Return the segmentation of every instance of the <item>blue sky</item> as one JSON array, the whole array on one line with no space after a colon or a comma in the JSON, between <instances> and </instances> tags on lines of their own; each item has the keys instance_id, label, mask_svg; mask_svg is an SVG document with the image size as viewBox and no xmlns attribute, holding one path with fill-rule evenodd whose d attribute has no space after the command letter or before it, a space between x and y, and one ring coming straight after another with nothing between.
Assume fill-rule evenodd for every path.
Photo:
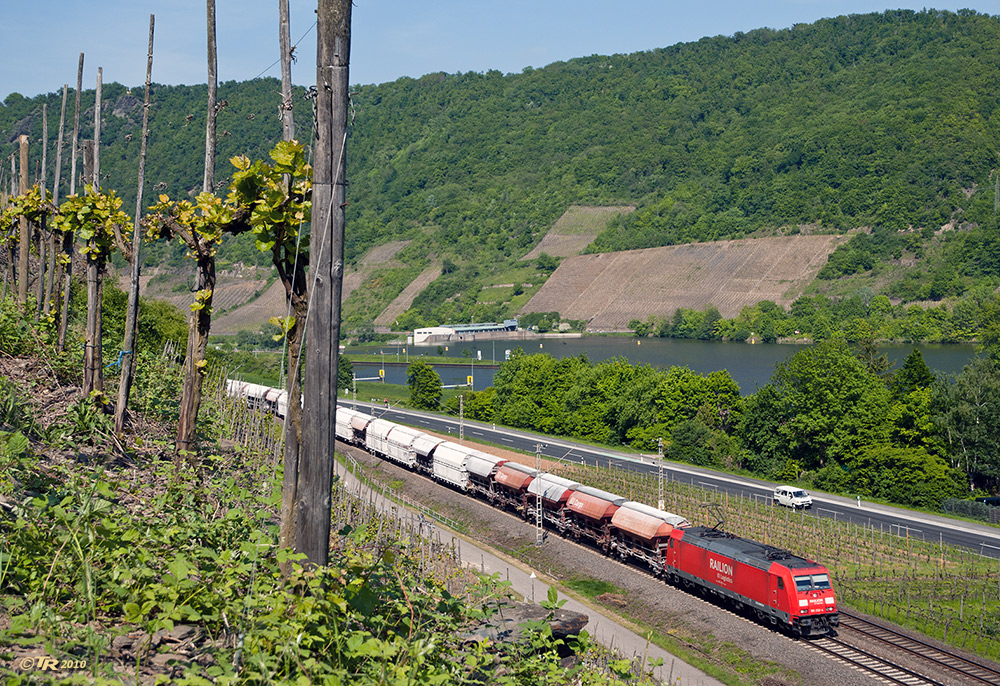
<instances>
[{"instance_id":1,"label":"blue sky","mask_svg":"<svg viewBox=\"0 0 1000 686\"><path fill-rule=\"evenodd\" d=\"M671 0L482 0L353 0L351 83L377 83L439 71L451 73L495 69L508 73L580 56L634 52L767 26L778 29L831 16L900 8L973 9L983 13L1000 14L1000 0L937 1L932 5L871 0L715 0L703 3ZM0 99L15 91L26 96L59 91L63 83L75 84L78 53L85 52L84 88L94 88L97 66L103 67L103 79L134 86L144 83L149 13L156 14L153 80L165 84L193 84L206 82L205 4L204 0L9 0L4 8L0 35L5 57L0 73ZM278 76L277 0L217 0L219 81L250 79L260 75ZM292 41L300 40L292 80L299 85L315 81L315 0L290 0Z\"/></svg>"}]
</instances>

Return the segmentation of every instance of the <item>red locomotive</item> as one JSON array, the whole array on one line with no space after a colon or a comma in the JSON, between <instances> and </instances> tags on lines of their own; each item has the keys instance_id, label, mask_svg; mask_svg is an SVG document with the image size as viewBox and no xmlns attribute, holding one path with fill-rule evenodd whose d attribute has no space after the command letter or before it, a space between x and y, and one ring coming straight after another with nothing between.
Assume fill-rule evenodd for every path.
<instances>
[{"instance_id":1,"label":"red locomotive","mask_svg":"<svg viewBox=\"0 0 1000 686\"><path fill-rule=\"evenodd\" d=\"M839 623L835 597L827 568L815 562L771 546L735 536L713 527L690 527L671 531L666 558L666 572L675 581L689 588L695 586L721 598L725 598L754 612L761 621L767 621L800 636L824 635L830 633Z\"/></svg>"}]
</instances>

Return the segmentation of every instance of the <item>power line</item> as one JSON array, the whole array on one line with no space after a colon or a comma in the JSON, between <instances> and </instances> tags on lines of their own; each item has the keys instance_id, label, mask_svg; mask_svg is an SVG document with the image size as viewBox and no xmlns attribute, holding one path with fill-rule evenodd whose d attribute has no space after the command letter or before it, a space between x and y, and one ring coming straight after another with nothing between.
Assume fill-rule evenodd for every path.
<instances>
[{"instance_id":1,"label":"power line","mask_svg":"<svg viewBox=\"0 0 1000 686\"><path fill-rule=\"evenodd\" d=\"M294 54L294 50L295 50L304 38L316 27L317 23L314 21L313 23L299 39L292 45L291 50ZM250 80L254 80L260 77L269 71L276 65L280 63L281 58L276 59L276 60Z\"/></svg>"}]
</instances>

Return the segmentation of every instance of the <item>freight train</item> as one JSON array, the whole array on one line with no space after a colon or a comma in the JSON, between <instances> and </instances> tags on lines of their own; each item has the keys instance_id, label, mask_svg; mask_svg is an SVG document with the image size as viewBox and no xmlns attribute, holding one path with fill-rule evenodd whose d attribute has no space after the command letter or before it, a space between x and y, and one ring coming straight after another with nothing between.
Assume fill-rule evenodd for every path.
<instances>
[{"instance_id":1,"label":"freight train","mask_svg":"<svg viewBox=\"0 0 1000 686\"><path fill-rule=\"evenodd\" d=\"M827 635L839 624L836 600L826 567L781 549L727 533L716 527L692 527L684 517L489 454L483 451L345 407L337 407L335 432L338 439L534 522L540 513L544 524L566 538L588 543L606 554L639 565L681 587L727 601L754 614L760 620L799 636ZM249 406L263 408L283 416L288 405L283 390L229 380L226 391L232 396L245 398Z\"/></svg>"}]
</instances>

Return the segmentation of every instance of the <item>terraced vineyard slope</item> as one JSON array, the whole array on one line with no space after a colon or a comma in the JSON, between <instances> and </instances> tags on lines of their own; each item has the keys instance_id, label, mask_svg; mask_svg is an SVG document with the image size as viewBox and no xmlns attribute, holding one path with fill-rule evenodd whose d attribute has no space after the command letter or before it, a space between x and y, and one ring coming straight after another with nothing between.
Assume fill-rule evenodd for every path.
<instances>
[{"instance_id":1,"label":"terraced vineyard slope","mask_svg":"<svg viewBox=\"0 0 1000 686\"><path fill-rule=\"evenodd\" d=\"M533 259L544 253L554 257L566 257L577 255L603 231L615 217L635 211L635 207L631 205L615 206L588 206L572 205L564 212L535 248L525 255L522 259Z\"/></svg>"},{"instance_id":2,"label":"terraced vineyard slope","mask_svg":"<svg viewBox=\"0 0 1000 686\"><path fill-rule=\"evenodd\" d=\"M441 265L431 265L426 269L399 294L375 320L375 326L387 329L391 328L396 318L409 308L416 297L436 279L442 274Z\"/></svg>"},{"instance_id":3,"label":"terraced vineyard slope","mask_svg":"<svg viewBox=\"0 0 1000 686\"><path fill-rule=\"evenodd\" d=\"M732 318L745 306L769 299L785 307L797 298L826 262L828 256L847 236L821 235L732 240L569 257L564 260L535 296L522 309L522 313L558 311L563 318L588 320L588 331L624 331L631 319L645 320L649 315L669 316L678 308L700 309L711 304L718 308L723 317Z\"/></svg>"}]
</instances>

